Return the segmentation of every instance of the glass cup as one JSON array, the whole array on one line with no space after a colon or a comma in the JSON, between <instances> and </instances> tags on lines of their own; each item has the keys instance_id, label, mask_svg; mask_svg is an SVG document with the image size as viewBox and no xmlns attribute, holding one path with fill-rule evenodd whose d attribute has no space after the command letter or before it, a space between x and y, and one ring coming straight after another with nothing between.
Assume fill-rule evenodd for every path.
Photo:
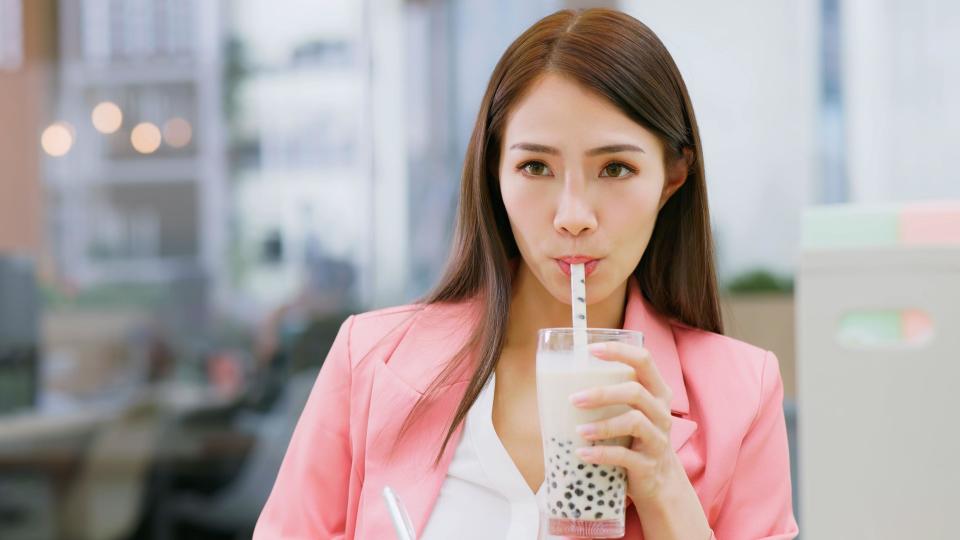
<instances>
[{"instance_id":1,"label":"glass cup","mask_svg":"<svg viewBox=\"0 0 960 540\"><path fill-rule=\"evenodd\" d=\"M630 436L590 441L582 438L575 429L578 425L608 419L629 411L631 407L625 404L588 408L575 407L569 400L570 394L590 388L636 380L634 368L621 362L597 359L588 353L584 364L574 357L574 330L570 328L553 328L539 330L536 363L537 396L545 465L545 496L540 498L540 511L551 535L600 538L619 538L625 534L626 471L623 467L588 463L579 459L574 451L578 447L601 445L629 446L633 440ZM643 346L643 334L637 331L613 329L587 329L587 343L620 342Z\"/></svg>"}]
</instances>

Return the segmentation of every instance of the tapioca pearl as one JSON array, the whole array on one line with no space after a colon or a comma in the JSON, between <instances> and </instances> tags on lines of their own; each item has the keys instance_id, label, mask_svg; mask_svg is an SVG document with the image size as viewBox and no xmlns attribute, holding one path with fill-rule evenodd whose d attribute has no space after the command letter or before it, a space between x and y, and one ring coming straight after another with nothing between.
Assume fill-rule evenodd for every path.
<instances>
[{"instance_id":1,"label":"tapioca pearl","mask_svg":"<svg viewBox=\"0 0 960 540\"><path fill-rule=\"evenodd\" d=\"M569 517L565 511L560 513L562 514L562 517L567 518Z\"/></svg>"},{"instance_id":2,"label":"tapioca pearl","mask_svg":"<svg viewBox=\"0 0 960 540\"><path fill-rule=\"evenodd\" d=\"M556 482L554 481L555 482L551 482L550 485L552 488L556 488L557 486Z\"/></svg>"},{"instance_id":3,"label":"tapioca pearl","mask_svg":"<svg viewBox=\"0 0 960 540\"><path fill-rule=\"evenodd\" d=\"M572 498L572 494L568 491L564 493L564 497L569 500L570 499Z\"/></svg>"},{"instance_id":4,"label":"tapioca pearl","mask_svg":"<svg viewBox=\"0 0 960 540\"><path fill-rule=\"evenodd\" d=\"M578 509L574 509L573 512L573 516L574 518L578 518L581 517L581 511Z\"/></svg>"},{"instance_id":5,"label":"tapioca pearl","mask_svg":"<svg viewBox=\"0 0 960 540\"><path fill-rule=\"evenodd\" d=\"M594 483L589 483L588 486L589 489L595 489L596 487Z\"/></svg>"},{"instance_id":6,"label":"tapioca pearl","mask_svg":"<svg viewBox=\"0 0 960 540\"><path fill-rule=\"evenodd\" d=\"M592 495L587 495L587 500L592 502L594 500L594 496Z\"/></svg>"},{"instance_id":7,"label":"tapioca pearl","mask_svg":"<svg viewBox=\"0 0 960 540\"><path fill-rule=\"evenodd\" d=\"M591 472L587 472L585 476L587 477L585 478L591 478L593 477L593 473Z\"/></svg>"},{"instance_id":8,"label":"tapioca pearl","mask_svg":"<svg viewBox=\"0 0 960 540\"><path fill-rule=\"evenodd\" d=\"M583 470L585 467L585 465L581 463L582 464L578 464L577 467L579 470Z\"/></svg>"},{"instance_id":9,"label":"tapioca pearl","mask_svg":"<svg viewBox=\"0 0 960 540\"><path fill-rule=\"evenodd\" d=\"M584 493L585 492L581 489L577 488L574 493L578 496L582 496Z\"/></svg>"},{"instance_id":10,"label":"tapioca pearl","mask_svg":"<svg viewBox=\"0 0 960 540\"><path fill-rule=\"evenodd\" d=\"M597 502L598 507L599 506L603 506L605 505L605 501L601 499L600 498Z\"/></svg>"},{"instance_id":11,"label":"tapioca pearl","mask_svg":"<svg viewBox=\"0 0 960 540\"><path fill-rule=\"evenodd\" d=\"M603 517L603 512L596 512L595 517L595 519L599 519Z\"/></svg>"},{"instance_id":12,"label":"tapioca pearl","mask_svg":"<svg viewBox=\"0 0 960 540\"><path fill-rule=\"evenodd\" d=\"M601 470L599 474L603 477L606 477L608 473L604 470Z\"/></svg>"},{"instance_id":13,"label":"tapioca pearl","mask_svg":"<svg viewBox=\"0 0 960 540\"><path fill-rule=\"evenodd\" d=\"M597 496L602 497L604 495L604 491L602 490L598 490L597 492Z\"/></svg>"}]
</instances>

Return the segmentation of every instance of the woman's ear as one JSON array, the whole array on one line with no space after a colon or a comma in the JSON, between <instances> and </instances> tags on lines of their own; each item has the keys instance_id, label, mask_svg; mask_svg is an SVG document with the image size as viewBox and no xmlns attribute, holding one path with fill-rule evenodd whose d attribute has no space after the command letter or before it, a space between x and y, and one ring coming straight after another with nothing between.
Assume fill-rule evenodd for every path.
<instances>
[{"instance_id":1,"label":"woman's ear","mask_svg":"<svg viewBox=\"0 0 960 540\"><path fill-rule=\"evenodd\" d=\"M682 147L682 156L675 159L671 165L667 168L665 181L658 209L662 209L673 194L682 187L689 175L689 171L693 164L695 157L692 149L688 147Z\"/></svg>"}]
</instances>

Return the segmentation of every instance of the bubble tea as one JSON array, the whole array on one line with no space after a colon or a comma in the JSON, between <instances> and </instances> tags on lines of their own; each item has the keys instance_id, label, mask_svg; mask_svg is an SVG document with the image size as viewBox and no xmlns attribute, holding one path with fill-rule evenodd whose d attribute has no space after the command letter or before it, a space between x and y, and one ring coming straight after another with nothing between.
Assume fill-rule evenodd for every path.
<instances>
[{"instance_id":1,"label":"bubble tea","mask_svg":"<svg viewBox=\"0 0 960 540\"><path fill-rule=\"evenodd\" d=\"M586 389L636 380L634 368L620 362L598 359L589 355L586 348L589 343L616 341L642 346L643 337L638 331L586 328L585 293L574 286L574 327L539 330L537 357L537 391L545 470L545 496L541 500L541 513L545 516L550 535L601 538L619 538L625 534L626 471L623 467L590 463L580 460L574 450L581 446L611 445L628 446L632 442L630 436L594 441L584 440L575 430L578 425L611 418L629 411L631 406L625 404L588 408L575 407L569 400L570 394ZM573 281L583 280L581 265L579 278L572 264ZM581 281L577 284L581 290L585 284Z\"/></svg>"}]
</instances>

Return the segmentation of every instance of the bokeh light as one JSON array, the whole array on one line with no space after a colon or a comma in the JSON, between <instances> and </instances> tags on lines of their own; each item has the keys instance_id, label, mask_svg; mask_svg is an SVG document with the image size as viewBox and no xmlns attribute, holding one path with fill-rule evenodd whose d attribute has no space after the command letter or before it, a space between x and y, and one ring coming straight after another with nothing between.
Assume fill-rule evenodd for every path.
<instances>
[{"instance_id":1,"label":"bokeh light","mask_svg":"<svg viewBox=\"0 0 960 540\"><path fill-rule=\"evenodd\" d=\"M92 122L95 128L100 132L106 134L111 134L117 131L122 124L123 115L119 106L112 102L105 101L98 104L93 110L91 116Z\"/></svg>"},{"instance_id":2,"label":"bokeh light","mask_svg":"<svg viewBox=\"0 0 960 540\"><path fill-rule=\"evenodd\" d=\"M44 151L49 155L55 157L61 157L67 154L73 146L74 140L74 130L66 122L57 122L47 127L43 132L41 136L41 145Z\"/></svg>"},{"instance_id":3,"label":"bokeh light","mask_svg":"<svg viewBox=\"0 0 960 540\"><path fill-rule=\"evenodd\" d=\"M143 154L149 154L155 152L161 144L162 138L160 130L155 124L148 122L142 122L134 127L131 133L131 143L135 150Z\"/></svg>"},{"instance_id":4,"label":"bokeh light","mask_svg":"<svg viewBox=\"0 0 960 540\"><path fill-rule=\"evenodd\" d=\"M169 146L176 148L182 148L188 145L192 138L192 128L190 123L185 119L178 117L173 117L164 124L163 135L164 139Z\"/></svg>"}]
</instances>

